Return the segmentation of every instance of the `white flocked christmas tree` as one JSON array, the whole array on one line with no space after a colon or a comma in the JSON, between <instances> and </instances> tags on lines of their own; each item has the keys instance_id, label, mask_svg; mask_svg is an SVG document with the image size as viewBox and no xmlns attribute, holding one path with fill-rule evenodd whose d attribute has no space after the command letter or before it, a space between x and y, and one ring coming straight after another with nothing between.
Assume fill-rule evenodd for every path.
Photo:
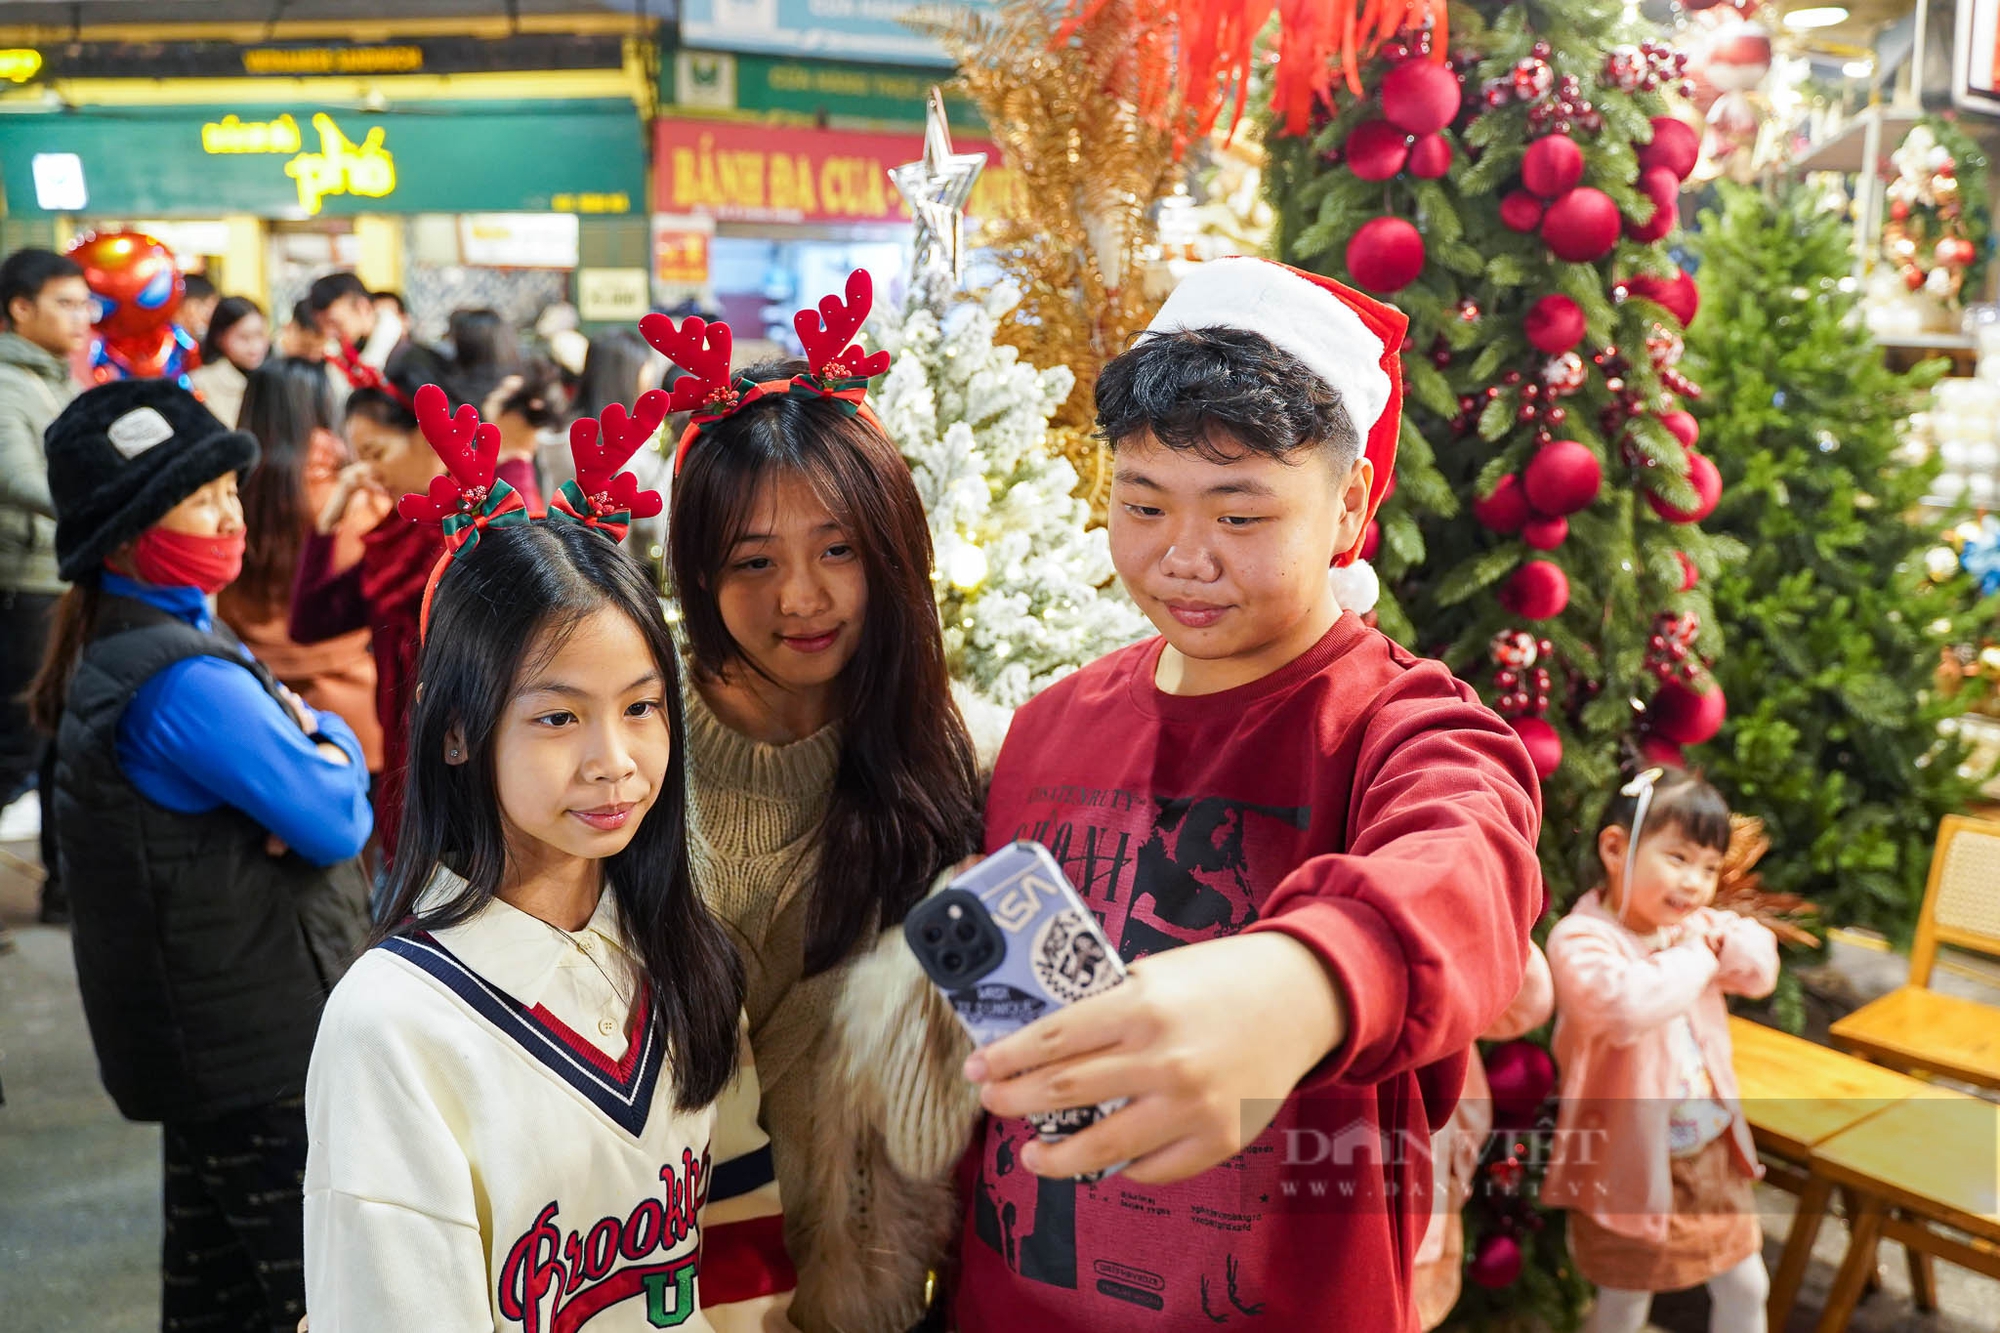
<instances>
[{"instance_id":1,"label":"white flocked christmas tree","mask_svg":"<svg viewBox=\"0 0 2000 1333\"><path fill-rule=\"evenodd\" d=\"M993 342L997 323L1019 299L1011 287L998 286L981 297L947 294L940 284L925 284L899 317L882 319L875 341L897 358L872 402L911 468L927 511L936 552L936 586L951 673L993 703L1012 708L1082 664L1151 632L1149 625L1116 583L1104 529L1089 527L1089 506L1072 494L1078 480L1070 463L1047 448L1048 419L1076 386L1067 366L1039 370L1021 361L1017 349Z\"/></svg>"}]
</instances>

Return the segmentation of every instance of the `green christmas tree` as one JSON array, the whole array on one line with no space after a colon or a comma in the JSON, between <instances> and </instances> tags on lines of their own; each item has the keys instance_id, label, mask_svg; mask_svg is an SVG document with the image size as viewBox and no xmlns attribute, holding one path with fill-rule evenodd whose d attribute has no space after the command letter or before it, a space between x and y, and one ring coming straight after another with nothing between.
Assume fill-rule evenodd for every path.
<instances>
[{"instance_id":1,"label":"green christmas tree","mask_svg":"<svg viewBox=\"0 0 2000 1333\"><path fill-rule=\"evenodd\" d=\"M1761 817L1772 846L1759 866L1767 888L1810 898L1828 923L1864 925L1906 938L1921 903L1938 819L1974 797L1957 748L1939 741L1939 723L1966 710L1970 694L1944 695L1933 686L1942 645L1975 637L1969 579L1925 559L1940 548L1943 517L1919 508L1936 465L1907 466L1897 460L1900 424L1918 407L1941 362L1896 374L1861 327L1854 296L1838 286L1850 267L1849 230L1802 190L1781 202L1732 187L1693 240L1707 302L1687 337L1690 370L1706 391L1695 407L1704 448L1723 473L1723 497L1707 527L1740 537L1748 554L1719 572L1710 595L1731 652L1713 668L1733 707L1729 724L1715 742L1692 753L1741 812Z\"/></svg>"},{"instance_id":2,"label":"green christmas tree","mask_svg":"<svg viewBox=\"0 0 2000 1333\"><path fill-rule=\"evenodd\" d=\"M1345 99L1309 137L1269 133L1280 258L1388 297L1411 317L1403 361L1408 397L1395 491L1378 520L1382 628L1420 651L1441 656L1517 727L1544 776L1543 863L1553 905L1563 909L1589 884L1579 858L1630 744L1669 758L1719 727L1724 703L1703 665L1724 648L1703 581L1742 555L1737 543L1709 538L1698 524L1715 503L1716 469L1692 449L1695 422L1680 407L1680 329L1696 308L1695 287L1666 253L1681 184L1696 162L1696 134L1670 115L1669 93L1682 82L1677 58L1603 0L1480 3L1451 7L1452 52L1430 51L1429 33L1407 34L1363 70L1363 95Z\"/></svg>"}]
</instances>

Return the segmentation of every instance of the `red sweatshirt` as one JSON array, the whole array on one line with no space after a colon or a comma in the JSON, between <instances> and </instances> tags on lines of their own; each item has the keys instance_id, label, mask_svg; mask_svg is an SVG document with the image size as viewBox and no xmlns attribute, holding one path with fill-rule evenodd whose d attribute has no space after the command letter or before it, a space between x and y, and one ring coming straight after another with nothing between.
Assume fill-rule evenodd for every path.
<instances>
[{"instance_id":1,"label":"red sweatshirt","mask_svg":"<svg viewBox=\"0 0 2000 1333\"><path fill-rule=\"evenodd\" d=\"M1318 954L1347 1002L1349 1034L1243 1154L1187 1182L1151 1188L1115 1176L1093 1186L1038 1179L1018 1165L1026 1124L987 1118L967 1162L969 1194L956 1313L960 1332L1212 1330L1216 1325L1384 1333L1416 1329L1410 1273L1430 1208L1429 1139L1453 1111L1470 1045L1512 999L1523 977L1529 928L1541 907L1538 782L1515 734L1439 663L1415 657L1347 614L1305 655L1257 682L1206 697L1169 697L1153 684L1163 641L1155 638L1107 657L1052 687L1018 713L996 769L987 812L987 849L1024 837L1049 846L1126 960L1250 930L1283 930Z\"/></svg>"}]
</instances>

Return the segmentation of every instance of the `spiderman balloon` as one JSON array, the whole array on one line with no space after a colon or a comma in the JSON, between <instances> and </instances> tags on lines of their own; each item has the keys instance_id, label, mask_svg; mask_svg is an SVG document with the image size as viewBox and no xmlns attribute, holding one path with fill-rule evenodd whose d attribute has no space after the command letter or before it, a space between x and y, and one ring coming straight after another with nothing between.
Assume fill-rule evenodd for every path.
<instances>
[{"instance_id":1,"label":"spiderman balloon","mask_svg":"<svg viewBox=\"0 0 2000 1333\"><path fill-rule=\"evenodd\" d=\"M100 384L127 378L170 378L188 387L188 373L200 364L197 344L175 321L186 287L170 249L150 236L135 232L89 233L72 244L66 253L81 266L98 308L89 360L92 382Z\"/></svg>"}]
</instances>

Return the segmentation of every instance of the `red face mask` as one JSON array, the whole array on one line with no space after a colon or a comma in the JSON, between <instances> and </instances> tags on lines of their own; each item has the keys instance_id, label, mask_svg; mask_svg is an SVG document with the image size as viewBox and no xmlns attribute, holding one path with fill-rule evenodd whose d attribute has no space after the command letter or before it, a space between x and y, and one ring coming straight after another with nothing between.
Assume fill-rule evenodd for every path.
<instances>
[{"instance_id":1,"label":"red face mask","mask_svg":"<svg viewBox=\"0 0 2000 1333\"><path fill-rule=\"evenodd\" d=\"M154 527L142 534L133 547L132 560L134 572L143 582L166 587L192 586L206 593L216 593L235 581L241 572L245 548L245 534L240 530L232 534L193 535L174 532Z\"/></svg>"}]
</instances>

